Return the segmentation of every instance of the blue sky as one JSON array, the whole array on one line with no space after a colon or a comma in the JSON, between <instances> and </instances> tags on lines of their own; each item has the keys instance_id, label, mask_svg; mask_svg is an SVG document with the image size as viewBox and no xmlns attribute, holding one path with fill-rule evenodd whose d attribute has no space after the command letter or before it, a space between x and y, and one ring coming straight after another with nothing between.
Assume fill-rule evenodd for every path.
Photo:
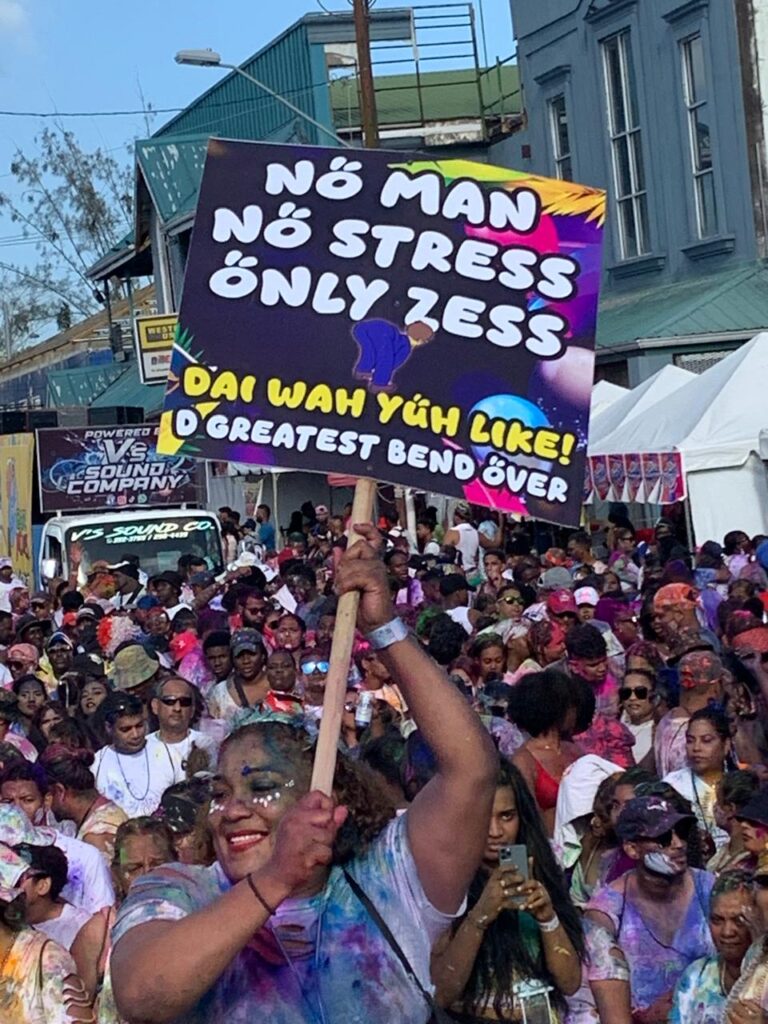
<instances>
[{"instance_id":1,"label":"blue sky","mask_svg":"<svg viewBox=\"0 0 768 1024\"><path fill-rule=\"evenodd\" d=\"M131 0L127 3L105 0L0 0L0 111L92 111L133 110L141 107L140 92L156 108L183 107L224 73L174 65L173 54L180 48L210 47L220 52L225 60L239 63L307 12L321 12L317 0L145 0ZM118 150L129 139L147 135L141 116L64 119L66 126L75 130L84 145ZM472 0L484 14L489 59L508 57L513 49L509 0ZM43 123L39 118L0 116L0 189L9 187L8 165L16 146L27 147ZM344 9L346 0L322 0L329 9ZM405 5L394 0L378 0L379 9ZM170 114L155 118L153 130L159 126ZM8 227L0 223L0 238L8 233Z\"/></svg>"}]
</instances>

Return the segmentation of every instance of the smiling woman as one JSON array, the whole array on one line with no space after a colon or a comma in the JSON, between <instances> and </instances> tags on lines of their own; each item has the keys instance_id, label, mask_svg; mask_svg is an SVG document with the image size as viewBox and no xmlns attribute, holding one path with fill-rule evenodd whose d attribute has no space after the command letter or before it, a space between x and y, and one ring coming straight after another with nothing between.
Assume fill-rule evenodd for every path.
<instances>
[{"instance_id":1,"label":"smiling woman","mask_svg":"<svg viewBox=\"0 0 768 1024\"><path fill-rule=\"evenodd\" d=\"M113 932L112 980L119 1013L127 1019L242 1024L258 1016L283 1024L350 1024L360 1021L425 1024L431 1011L428 1002L430 946L459 910L482 849L494 787L496 756L486 732L462 697L420 647L403 638L379 653L388 670L399 681L414 717L438 760L438 772L399 819L364 767L341 756L338 760L332 798L309 790L313 757L311 738L295 718L257 710L222 745L209 819L217 860L211 868L180 864L155 871L133 883ZM359 627L369 634L394 618L386 572L375 551L379 534L371 526L358 528L365 538L344 555L337 571L339 591L360 591ZM379 911L413 967L408 973L382 932L365 899Z\"/></svg>"}]
</instances>

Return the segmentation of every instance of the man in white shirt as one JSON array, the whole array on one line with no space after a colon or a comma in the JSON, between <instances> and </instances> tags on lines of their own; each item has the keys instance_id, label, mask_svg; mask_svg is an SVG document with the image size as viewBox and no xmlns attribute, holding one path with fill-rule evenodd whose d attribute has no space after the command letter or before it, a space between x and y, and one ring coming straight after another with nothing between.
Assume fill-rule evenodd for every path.
<instances>
[{"instance_id":1,"label":"man in white shirt","mask_svg":"<svg viewBox=\"0 0 768 1024\"><path fill-rule=\"evenodd\" d=\"M147 737L150 759L166 763L171 762L174 773L174 783L186 780L188 759L195 747L207 755L208 767L212 769L216 761L216 744L211 738L191 727L192 722L198 719L203 707L199 692L191 683L179 677L170 677L157 684L150 708L158 720L159 729Z\"/></svg>"},{"instance_id":2,"label":"man in white shirt","mask_svg":"<svg viewBox=\"0 0 768 1024\"><path fill-rule=\"evenodd\" d=\"M40 845L55 845L65 853L68 863L68 881L61 894L64 899L91 915L114 905L115 899L110 872L99 850L94 846L63 834L51 828L35 827L19 807L10 803L2 803L0 807L0 842L10 846L17 846L21 844Z\"/></svg>"},{"instance_id":3,"label":"man in white shirt","mask_svg":"<svg viewBox=\"0 0 768 1024\"><path fill-rule=\"evenodd\" d=\"M0 558L0 609L9 612L12 610L10 604L10 594L13 589L24 589L25 585L19 578L14 575L12 561L10 557Z\"/></svg>"},{"instance_id":4,"label":"man in white shirt","mask_svg":"<svg viewBox=\"0 0 768 1024\"><path fill-rule=\"evenodd\" d=\"M130 818L153 814L159 805L162 794L175 780L175 772L170 756L164 760L153 757L147 743L145 709L142 700L130 693L110 695L104 715L110 745L97 751L92 769L98 791L121 807Z\"/></svg>"},{"instance_id":5,"label":"man in white shirt","mask_svg":"<svg viewBox=\"0 0 768 1024\"><path fill-rule=\"evenodd\" d=\"M469 592L477 590L467 580L464 576L458 573L452 573L443 577L440 582L440 593L443 600L443 607L447 615L454 621L460 624L470 636L473 631L479 614L473 609L469 608Z\"/></svg>"},{"instance_id":6,"label":"man in white shirt","mask_svg":"<svg viewBox=\"0 0 768 1024\"><path fill-rule=\"evenodd\" d=\"M479 535L472 522L472 510L469 502L459 501L454 509L453 518L454 524L452 528L446 531L444 539L444 546L453 545L460 553L462 558L461 567L465 573L470 574L476 570L478 565Z\"/></svg>"}]
</instances>

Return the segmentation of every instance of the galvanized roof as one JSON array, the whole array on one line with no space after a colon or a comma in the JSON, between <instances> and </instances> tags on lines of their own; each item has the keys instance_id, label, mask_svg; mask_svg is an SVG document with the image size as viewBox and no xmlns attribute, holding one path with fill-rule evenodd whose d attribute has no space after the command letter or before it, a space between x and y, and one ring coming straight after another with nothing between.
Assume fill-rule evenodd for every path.
<instances>
[{"instance_id":1,"label":"galvanized roof","mask_svg":"<svg viewBox=\"0 0 768 1024\"><path fill-rule=\"evenodd\" d=\"M48 393L47 404L54 407L79 406L88 406L93 404L95 399L103 392L125 371L124 364L104 363L85 367L61 370L48 370L47 375Z\"/></svg>"},{"instance_id":2,"label":"galvanized roof","mask_svg":"<svg viewBox=\"0 0 768 1024\"><path fill-rule=\"evenodd\" d=\"M601 298L596 343L598 350L611 349L644 339L683 339L688 336L742 334L750 336L768 325L768 267L763 263L750 263L739 268L676 283L637 290L625 294L607 293Z\"/></svg>"},{"instance_id":3,"label":"galvanized roof","mask_svg":"<svg viewBox=\"0 0 768 1024\"><path fill-rule=\"evenodd\" d=\"M94 408L101 408L113 406L140 407L144 409L145 417L157 412L162 408L165 389L162 385L143 385L140 379L137 365L134 360L127 367L123 366L121 375L108 386L90 405Z\"/></svg>"},{"instance_id":4,"label":"galvanized roof","mask_svg":"<svg viewBox=\"0 0 768 1024\"><path fill-rule=\"evenodd\" d=\"M140 170L160 219L166 224L178 217L194 210L201 181L209 134L183 137L139 140L136 144L136 155Z\"/></svg>"}]
</instances>

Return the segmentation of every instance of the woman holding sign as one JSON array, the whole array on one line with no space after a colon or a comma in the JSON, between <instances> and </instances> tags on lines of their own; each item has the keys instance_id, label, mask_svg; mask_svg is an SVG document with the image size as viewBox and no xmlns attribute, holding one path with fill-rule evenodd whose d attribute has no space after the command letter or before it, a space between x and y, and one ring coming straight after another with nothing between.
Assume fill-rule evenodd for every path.
<instances>
[{"instance_id":1,"label":"woman holding sign","mask_svg":"<svg viewBox=\"0 0 768 1024\"><path fill-rule=\"evenodd\" d=\"M337 590L360 593L358 624L402 690L420 730L436 756L439 771L400 818L357 766L341 757L337 765L333 799L309 790L313 762L309 736L293 722L279 715L247 725L230 735L222 747L209 818L218 860L210 869L174 864L136 882L121 910L113 935L112 981L119 1011L124 1017L150 1022L181 1021L237 1024L259 1018L278 1024L424 1023L430 1018L429 961L431 944L458 913L481 856L495 788L497 757L487 733L464 699L395 618L386 573L375 549L378 532L368 525L355 528L364 539L346 552L338 567ZM382 927L396 936L397 949Z\"/></svg>"}]
</instances>

